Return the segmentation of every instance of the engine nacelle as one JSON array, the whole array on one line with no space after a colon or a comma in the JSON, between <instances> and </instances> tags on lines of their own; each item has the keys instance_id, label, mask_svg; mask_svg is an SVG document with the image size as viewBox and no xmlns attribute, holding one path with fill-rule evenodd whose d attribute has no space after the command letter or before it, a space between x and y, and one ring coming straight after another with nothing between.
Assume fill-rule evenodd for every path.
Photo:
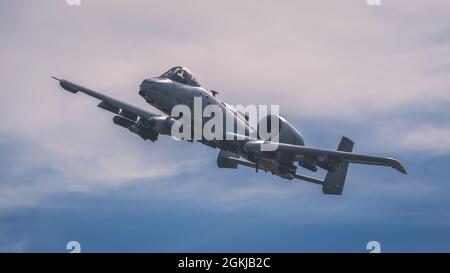
<instances>
[{"instance_id":1,"label":"engine nacelle","mask_svg":"<svg viewBox=\"0 0 450 273\"><path fill-rule=\"evenodd\" d=\"M217 160L217 166L220 168L226 168L233 169L237 169L238 165L237 163L229 159L231 157L235 157L235 154L232 153L224 150L221 150L218 155Z\"/></svg>"},{"instance_id":2,"label":"engine nacelle","mask_svg":"<svg viewBox=\"0 0 450 273\"><path fill-rule=\"evenodd\" d=\"M258 124L258 138L265 140L278 141L276 142L304 146L304 141L299 131L291 124L285 119L280 116L271 114L273 115L268 115L260 120ZM264 128L268 128L264 132L272 134L271 129L279 131L273 134L279 139L277 140L272 137L271 139L264 139L264 133L261 133ZM278 123L278 128L270 128L275 127L276 123Z\"/></svg>"}]
</instances>

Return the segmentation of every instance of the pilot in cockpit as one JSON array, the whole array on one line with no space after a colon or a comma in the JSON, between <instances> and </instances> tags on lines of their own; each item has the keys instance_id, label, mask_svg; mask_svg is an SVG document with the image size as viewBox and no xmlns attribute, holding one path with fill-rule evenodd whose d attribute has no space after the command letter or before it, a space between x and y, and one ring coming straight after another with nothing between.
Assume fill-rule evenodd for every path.
<instances>
[{"instance_id":1,"label":"pilot in cockpit","mask_svg":"<svg viewBox=\"0 0 450 273\"><path fill-rule=\"evenodd\" d=\"M174 67L162 75L161 77L167 78L175 82L192 86L196 87L200 87L200 85L195 78L186 68L182 67Z\"/></svg>"},{"instance_id":2,"label":"pilot in cockpit","mask_svg":"<svg viewBox=\"0 0 450 273\"><path fill-rule=\"evenodd\" d=\"M186 74L184 69L181 69L176 73L179 78L179 82L184 84L188 84L188 79L187 75L184 74Z\"/></svg>"}]
</instances>

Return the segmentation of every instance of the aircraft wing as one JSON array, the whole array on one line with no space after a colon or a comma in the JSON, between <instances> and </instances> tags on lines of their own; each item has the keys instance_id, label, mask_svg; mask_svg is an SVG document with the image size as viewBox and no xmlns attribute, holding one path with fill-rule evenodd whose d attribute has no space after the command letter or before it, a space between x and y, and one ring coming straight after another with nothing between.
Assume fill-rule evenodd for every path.
<instances>
[{"instance_id":1,"label":"aircraft wing","mask_svg":"<svg viewBox=\"0 0 450 273\"><path fill-rule=\"evenodd\" d=\"M340 148L338 151L321 149L296 145L295 145L258 140L254 141L248 141L245 145L245 150L249 152L257 152L261 151L261 144L269 145L273 145L273 152L278 153L285 153L294 156L295 160L299 162L299 164L306 163L314 168L316 165L328 170L333 169L344 163L353 163L375 165L389 166L396 169L406 175L406 171L403 165L397 160L393 158L373 156L343 151ZM345 138L351 143L351 147L353 147L353 143L349 139Z\"/></svg>"},{"instance_id":2,"label":"aircraft wing","mask_svg":"<svg viewBox=\"0 0 450 273\"><path fill-rule=\"evenodd\" d=\"M137 107L118 100L105 95L93 90L84 87L66 80L53 77L51 77L58 81L62 88L72 93L81 92L90 96L98 99L101 101L98 105L98 107L116 114L121 116L129 120L137 121L139 116L146 119L156 116L161 116L158 114L148 112Z\"/></svg>"}]
</instances>

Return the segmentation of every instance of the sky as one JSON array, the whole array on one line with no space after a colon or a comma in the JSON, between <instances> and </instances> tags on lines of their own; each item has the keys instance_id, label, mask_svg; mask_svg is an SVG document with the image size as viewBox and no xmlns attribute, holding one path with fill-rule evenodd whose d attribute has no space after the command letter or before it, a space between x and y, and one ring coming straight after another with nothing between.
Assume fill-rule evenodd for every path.
<instances>
[{"instance_id":1,"label":"sky","mask_svg":"<svg viewBox=\"0 0 450 273\"><path fill-rule=\"evenodd\" d=\"M365 245L370 241L380 242L382 252L450 252L450 109L450 1L382 0L382 6L368 6L365 0L279 1L139 1L81 0L80 6L69 6L65 0L17 1L0 0L0 252L67 252L66 243L77 240L84 252L368 252ZM156 143L147 142L112 123L112 114L96 107L97 101L87 96L65 92L50 76L64 78L157 113L137 93L142 79L159 75L177 64L188 67L204 87L220 91L219 99L231 104L280 104L280 113L298 128L309 146L335 149L342 135L355 141L354 152L396 157L407 167L407 177L388 167L350 165L343 196L325 196L317 185L283 179L242 167L237 170L218 169L216 165L217 151L201 144L178 142L163 136Z\"/></svg>"}]
</instances>

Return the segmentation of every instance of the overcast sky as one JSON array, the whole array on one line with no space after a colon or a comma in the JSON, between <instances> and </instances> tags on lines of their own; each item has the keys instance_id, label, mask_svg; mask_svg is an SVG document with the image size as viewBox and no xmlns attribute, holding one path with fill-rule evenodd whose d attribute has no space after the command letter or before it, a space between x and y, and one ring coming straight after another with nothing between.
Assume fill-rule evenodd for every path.
<instances>
[{"instance_id":1,"label":"overcast sky","mask_svg":"<svg viewBox=\"0 0 450 273\"><path fill-rule=\"evenodd\" d=\"M0 1L0 251L49 251L64 252L67 241L78 240L84 251L364 251L367 241L379 240L383 251L450 251L450 178L447 172L450 160L450 1L383 0L380 7L369 7L364 0L332 1L189 1L133 1L81 0L81 6L68 6L65 0L31 1ZM403 162L409 172L406 177L390 168L351 165L343 196L323 196L318 186L300 182L287 182L276 177L247 169L225 170L216 168L217 151L202 145L175 141L162 137L155 143L147 142L112 123L112 114L96 107L97 100L63 91L50 75L68 79L155 112L137 93L140 82L145 78L159 75L175 65L187 66L205 88L218 90L220 99L231 104L279 104L281 113L301 131L307 145L335 149L341 136L349 136L355 143L355 152L394 156Z\"/></svg>"}]
</instances>

